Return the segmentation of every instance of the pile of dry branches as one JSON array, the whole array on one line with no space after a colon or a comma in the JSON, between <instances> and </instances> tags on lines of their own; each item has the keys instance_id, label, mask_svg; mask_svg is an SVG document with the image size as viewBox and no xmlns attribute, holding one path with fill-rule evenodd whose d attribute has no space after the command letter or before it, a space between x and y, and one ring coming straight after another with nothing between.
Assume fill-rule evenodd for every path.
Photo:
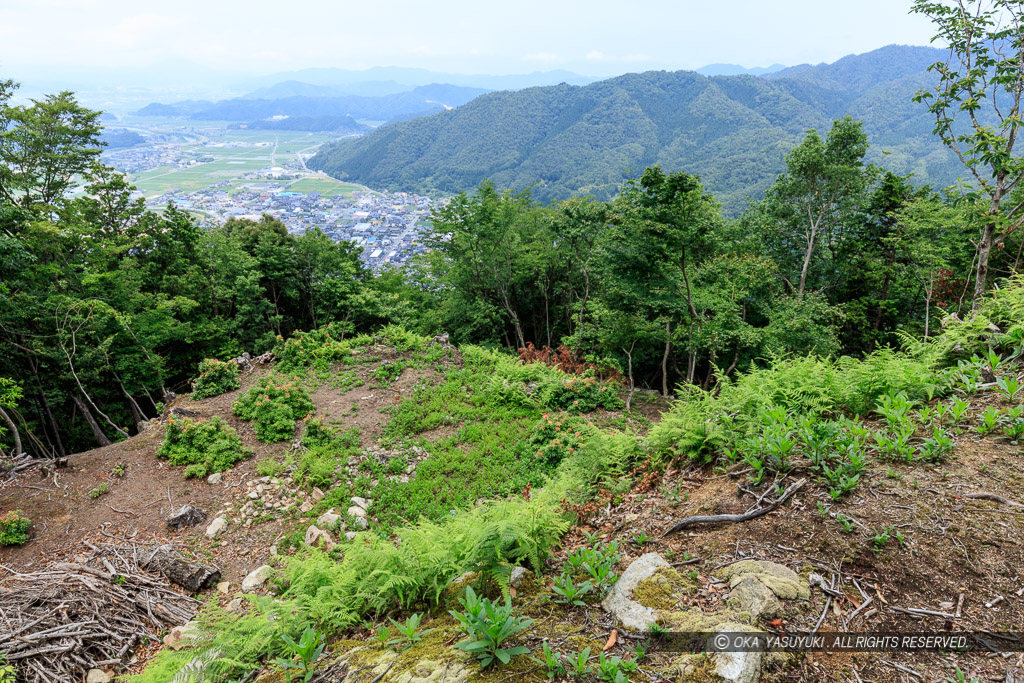
<instances>
[{"instance_id":1,"label":"pile of dry branches","mask_svg":"<svg viewBox=\"0 0 1024 683\"><path fill-rule=\"evenodd\" d=\"M54 563L42 571L24 574L9 571L0 581L0 650L19 671L19 681L26 683L59 683L84 680L88 669L121 664L128 652L148 638L156 640L159 631L188 622L198 608L199 602L174 590L166 579L141 571L148 553L144 549L112 546L93 547L93 554L78 563Z\"/></svg>"}]
</instances>

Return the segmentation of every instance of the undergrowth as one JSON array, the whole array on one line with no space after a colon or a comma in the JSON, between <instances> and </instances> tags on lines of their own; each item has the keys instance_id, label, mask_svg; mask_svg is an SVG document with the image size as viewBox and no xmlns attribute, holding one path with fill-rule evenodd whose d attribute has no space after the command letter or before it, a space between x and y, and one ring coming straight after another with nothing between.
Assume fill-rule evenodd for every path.
<instances>
[{"instance_id":1,"label":"undergrowth","mask_svg":"<svg viewBox=\"0 0 1024 683\"><path fill-rule=\"evenodd\" d=\"M207 420L172 417L167 421L164 440L157 453L158 457L167 458L173 465L186 465L185 477L204 477L211 473L227 470L235 463L250 456L252 451L243 445L235 430L217 415Z\"/></svg>"},{"instance_id":2,"label":"undergrowth","mask_svg":"<svg viewBox=\"0 0 1024 683\"><path fill-rule=\"evenodd\" d=\"M290 439L294 436L296 421L304 418L314 410L314 405L306 390L297 384L272 377L263 377L251 388L240 396L233 404L233 411L236 416L252 422L257 439L266 443L273 443Z\"/></svg>"}]
</instances>

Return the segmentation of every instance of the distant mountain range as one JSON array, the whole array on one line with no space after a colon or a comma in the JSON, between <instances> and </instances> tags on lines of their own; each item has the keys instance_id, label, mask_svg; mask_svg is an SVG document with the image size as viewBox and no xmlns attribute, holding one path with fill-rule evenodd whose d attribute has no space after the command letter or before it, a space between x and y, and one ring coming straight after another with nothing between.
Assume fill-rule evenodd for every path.
<instances>
[{"instance_id":1,"label":"distant mountain range","mask_svg":"<svg viewBox=\"0 0 1024 683\"><path fill-rule=\"evenodd\" d=\"M139 116L181 117L197 120L246 122L277 117L334 117L343 116L372 121L390 121L431 114L459 106L488 91L482 89L446 84L434 84L416 87L404 92L374 96L343 94L334 86L322 86L293 81L286 81L242 97L217 102L188 100L172 104L152 103L134 113Z\"/></svg>"},{"instance_id":2,"label":"distant mountain range","mask_svg":"<svg viewBox=\"0 0 1024 683\"><path fill-rule=\"evenodd\" d=\"M350 94L392 94L405 91L417 86L433 83L442 83L485 90L516 90L525 88L566 83L577 85L585 85L599 79L586 77L569 71L559 70L512 75L472 75L431 71L426 69L399 67L376 67L365 70L350 70L335 68L311 68L275 74L246 81L242 86L252 89L272 87L278 84L291 81L312 85L333 87ZM355 90L374 86L381 88L399 88L388 92L368 92Z\"/></svg>"},{"instance_id":3,"label":"distant mountain range","mask_svg":"<svg viewBox=\"0 0 1024 683\"><path fill-rule=\"evenodd\" d=\"M291 116L279 118L257 120L244 124L232 123L228 128L238 128L276 130L327 132L348 135L362 133L372 130L372 128L358 122L350 116L320 115L322 116Z\"/></svg>"},{"instance_id":4,"label":"distant mountain range","mask_svg":"<svg viewBox=\"0 0 1024 683\"><path fill-rule=\"evenodd\" d=\"M847 114L863 121L872 146L869 158L900 174L914 172L916 182L944 185L954 182L962 170L932 134L933 119L924 106L911 102L912 94L935 81L924 69L946 54L929 47L889 46L866 54L847 57L833 64L794 66L761 76L706 76L690 71L629 74L583 86L559 85L485 94L454 110L383 126L364 136L325 147L308 165L372 187L428 192L453 192L470 189L488 177L501 187L521 189L532 187L536 198L547 200L581 194L610 197L627 177L656 162L667 170L695 172L733 214L743 208L748 197L759 197L784 168L784 156L813 127L824 134L835 119Z\"/></svg>"},{"instance_id":5,"label":"distant mountain range","mask_svg":"<svg viewBox=\"0 0 1024 683\"><path fill-rule=\"evenodd\" d=\"M785 65L777 64L767 67L746 68L735 64L711 64L695 70L696 72L706 76L735 75L763 75L780 71L787 68Z\"/></svg>"}]
</instances>

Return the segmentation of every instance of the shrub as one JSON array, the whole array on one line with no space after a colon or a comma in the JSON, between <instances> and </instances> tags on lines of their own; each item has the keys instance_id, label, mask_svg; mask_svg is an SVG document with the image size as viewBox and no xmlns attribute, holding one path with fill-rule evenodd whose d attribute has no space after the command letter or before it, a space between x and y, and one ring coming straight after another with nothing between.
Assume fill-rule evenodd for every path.
<instances>
[{"instance_id":1,"label":"shrub","mask_svg":"<svg viewBox=\"0 0 1024 683\"><path fill-rule=\"evenodd\" d=\"M243 446L235 430L228 425L217 415L207 421L188 418L172 418L168 420L165 430L165 438L157 455L167 459L174 465L186 465L185 477L204 477L210 473L223 471L229 468L235 463L251 455L251 449Z\"/></svg>"},{"instance_id":2,"label":"shrub","mask_svg":"<svg viewBox=\"0 0 1024 683\"><path fill-rule=\"evenodd\" d=\"M292 337L287 340L280 339L274 349L278 369L287 372L301 372L311 368L322 372L329 370L331 364L338 362L351 354L351 345L343 340L348 326L344 323L332 323L323 327L306 332L296 331Z\"/></svg>"},{"instance_id":3,"label":"shrub","mask_svg":"<svg viewBox=\"0 0 1024 683\"><path fill-rule=\"evenodd\" d=\"M31 520L18 510L12 510L0 515L0 546L22 545L28 541L28 530L31 525Z\"/></svg>"},{"instance_id":4,"label":"shrub","mask_svg":"<svg viewBox=\"0 0 1024 683\"><path fill-rule=\"evenodd\" d=\"M580 450L584 442L594 431L593 426L581 418L573 416L544 414L533 430L527 442L527 446L542 463L551 466L556 466L567 456Z\"/></svg>"},{"instance_id":5,"label":"shrub","mask_svg":"<svg viewBox=\"0 0 1024 683\"><path fill-rule=\"evenodd\" d=\"M220 394L240 388L239 373L239 366L232 362L222 362L216 359L207 359L200 362L199 367L199 375L193 382L192 400L198 400Z\"/></svg>"},{"instance_id":6,"label":"shrub","mask_svg":"<svg viewBox=\"0 0 1024 683\"><path fill-rule=\"evenodd\" d=\"M540 390L540 398L542 405L553 410L564 410L576 413L592 412L600 407L606 410L620 410L624 404L611 387L599 382L594 377L573 378L559 378L544 384Z\"/></svg>"},{"instance_id":7,"label":"shrub","mask_svg":"<svg viewBox=\"0 0 1024 683\"><path fill-rule=\"evenodd\" d=\"M313 411L314 405L307 392L297 384L285 382L280 383L271 377L264 377L234 402L233 411L236 416L252 422L257 439L266 443L273 443L289 439L294 436L296 420L303 418Z\"/></svg>"}]
</instances>

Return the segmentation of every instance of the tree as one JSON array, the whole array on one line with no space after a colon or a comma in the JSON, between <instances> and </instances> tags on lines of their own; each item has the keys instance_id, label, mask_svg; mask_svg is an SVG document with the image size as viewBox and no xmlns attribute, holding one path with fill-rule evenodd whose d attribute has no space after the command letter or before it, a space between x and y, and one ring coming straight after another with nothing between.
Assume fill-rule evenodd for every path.
<instances>
[{"instance_id":1,"label":"tree","mask_svg":"<svg viewBox=\"0 0 1024 683\"><path fill-rule=\"evenodd\" d=\"M864 193L874 174L873 169L862 164L869 144L861 123L848 116L834 122L824 142L816 131L810 130L804 140L786 156L786 172L779 177L766 195L764 206L772 223L770 229L775 235L782 267L788 262L797 261L790 268L798 268L798 283L794 286L790 277L785 280L798 295L803 297L817 255L823 248L833 248L841 239L842 234L862 205Z\"/></svg>"},{"instance_id":2,"label":"tree","mask_svg":"<svg viewBox=\"0 0 1024 683\"><path fill-rule=\"evenodd\" d=\"M943 40L949 47L949 58L928 68L938 76L938 83L932 88L920 90L914 99L927 104L936 121L935 133L948 148L953 151L977 182L977 193L987 199L988 215L977 242L973 306L977 310L987 287L992 250L1024 223L1024 201L1017 201L1007 209L1002 205L1024 176L1024 158L1015 150L1021 122L1021 98L1024 91L1024 12L1017 0L956 0L952 3L915 0L911 12L930 17L938 31L933 40Z\"/></svg>"},{"instance_id":3,"label":"tree","mask_svg":"<svg viewBox=\"0 0 1024 683\"><path fill-rule=\"evenodd\" d=\"M54 206L71 187L77 176L86 175L97 162L101 151L99 112L81 107L69 91L47 96L29 106L10 106L8 102L15 85L10 81L0 82L0 199L27 208L39 205Z\"/></svg>"}]
</instances>

